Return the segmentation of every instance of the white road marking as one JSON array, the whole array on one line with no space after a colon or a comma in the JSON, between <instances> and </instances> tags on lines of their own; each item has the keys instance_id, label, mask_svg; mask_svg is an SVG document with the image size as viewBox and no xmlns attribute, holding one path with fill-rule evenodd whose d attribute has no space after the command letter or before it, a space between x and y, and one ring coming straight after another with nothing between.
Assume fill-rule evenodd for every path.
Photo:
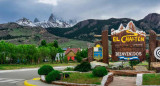
<instances>
[{"instance_id":1,"label":"white road marking","mask_svg":"<svg viewBox=\"0 0 160 86\"><path fill-rule=\"evenodd\" d=\"M4 73L13 72L18 72L25 71L38 70L40 68L28 68L26 69L22 69L10 70L0 70L0 73ZM56 70L63 70L68 67L75 67L73 66L59 66L57 67L52 67Z\"/></svg>"},{"instance_id":2,"label":"white road marking","mask_svg":"<svg viewBox=\"0 0 160 86\"><path fill-rule=\"evenodd\" d=\"M0 83L8 82L9 83L16 83L22 81L24 81L24 79L14 79L4 78L0 78Z\"/></svg>"}]
</instances>

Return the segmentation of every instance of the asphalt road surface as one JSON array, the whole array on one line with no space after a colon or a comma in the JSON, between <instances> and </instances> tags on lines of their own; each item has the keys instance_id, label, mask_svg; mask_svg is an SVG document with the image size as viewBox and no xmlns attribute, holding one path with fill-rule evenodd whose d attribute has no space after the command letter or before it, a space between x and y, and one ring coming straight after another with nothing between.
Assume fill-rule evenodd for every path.
<instances>
[{"instance_id":1,"label":"asphalt road surface","mask_svg":"<svg viewBox=\"0 0 160 86\"><path fill-rule=\"evenodd\" d=\"M38 73L37 75L38 68L35 68L31 69L25 69L11 70L0 70L0 86L24 86L24 84L23 84L25 80L27 80L39 77ZM54 67L55 70L63 70L68 66L64 66L62 67ZM72 67L74 66L69 66Z\"/></svg>"}]
</instances>

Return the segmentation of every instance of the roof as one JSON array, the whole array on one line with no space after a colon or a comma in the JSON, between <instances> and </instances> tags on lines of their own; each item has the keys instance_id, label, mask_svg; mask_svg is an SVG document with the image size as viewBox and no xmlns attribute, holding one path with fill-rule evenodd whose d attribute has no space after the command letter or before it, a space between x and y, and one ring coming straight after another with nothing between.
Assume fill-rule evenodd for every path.
<instances>
[{"instance_id":1,"label":"roof","mask_svg":"<svg viewBox=\"0 0 160 86\"><path fill-rule=\"evenodd\" d=\"M62 49L66 51L67 49L68 48L64 48Z\"/></svg>"},{"instance_id":2,"label":"roof","mask_svg":"<svg viewBox=\"0 0 160 86\"><path fill-rule=\"evenodd\" d=\"M65 55L69 53L71 51L72 51L76 54L79 50L80 52L80 48L67 48L66 53L65 51Z\"/></svg>"}]
</instances>

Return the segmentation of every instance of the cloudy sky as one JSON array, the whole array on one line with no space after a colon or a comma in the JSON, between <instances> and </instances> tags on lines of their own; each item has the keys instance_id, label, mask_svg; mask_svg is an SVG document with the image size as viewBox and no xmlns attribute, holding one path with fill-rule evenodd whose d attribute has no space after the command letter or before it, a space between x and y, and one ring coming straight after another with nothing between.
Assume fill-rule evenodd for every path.
<instances>
[{"instance_id":1,"label":"cloudy sky","mask_svg":"<svg viewBox=\"0 0 160 86\"><path fill-rule=\"evenodd\" d=\"M150 13L160 13L160 0L0 0L0 23L4 23L18 20L20 18L25 17L33 21L35 17L42 21L47 20L51 13L66 20L69 19L75 19L79 20L90 19L106 19L114 17L115 18L130 18L137 19L135 20L141 19L145 16Z\"/></svg>"}]
</instances>

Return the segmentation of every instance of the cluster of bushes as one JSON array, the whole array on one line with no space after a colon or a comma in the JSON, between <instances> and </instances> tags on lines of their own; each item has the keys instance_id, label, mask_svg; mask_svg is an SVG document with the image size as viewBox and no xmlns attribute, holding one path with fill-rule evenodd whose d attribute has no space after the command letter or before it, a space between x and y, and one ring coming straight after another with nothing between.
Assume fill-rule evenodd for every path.
<instances>
[{"instance_id":1,"label":"cluster of bushes","mask_svg":"<svg viewBox=\"0 0 160 86\"><path fill-rule=\"evenodd\" d=\"M99 66L97 67L92 70L92 74L95 76L99 77L103 77L103 76L108 74L108 72L106 68L101 66ZM91 71L91 66L89 62L82 62L81 64L77 65L74 69L75 71L86 72Z\"/></svg>"},{"instance_id":2,"label":"cluster of bushes","mask_svg":"<svg viewBox=\"0 0 160 86\"><path fill-rule=\"evenodd\" d=\"M53 81L61 80L63 76L64 77L67 77L65 78L69 77L69 74L63 73L59 71L53 69L53 67L49 65L45 65L41 67L40 67L38 71L38 74L41 75L46 75L45 79L47 83L51 83ZM98 67L97 67L92 70L92 74L97 77L103 77L103 76L108 74L108 72L105 67L100 66ZM75 67L74 70L82 72L86 72L91 71L91 67L90 63L86 62L84 62L80 64ZM66 68L69 70L73 71L73 68Z\"/></svg>"},{"instance_id":3,"label":"cluster of bushes","mask_svg":"<svg viewBox=\"0 0 160 86\"><path fill-rule=\"evenodd\" d=\"M81 64L77 65L74 69L75 71L86 72L90 71L91 70L91 66L89 62L82 62Z\"/></svg>"},{"instance_id":4,"label":"cluster of bushes","mask_svg":"<svg viewBox=\"0 0 160 86\"><path fill-rule=\"evenodd\" d=\"M55 70L54 70L52 66L48 65L43 65L45 66L40 67L38 71L38 74L41 75L46 75L45 79L47 83L51 83L53 81L60 80L61 78L62 72Z\"/></svg>"},{"instance_id":5,"label":"cluster of bushes","mask_svg":"<svg viewBox=\"0 0 160 86\"><path fill-rule=\"evenodd\" d=\"M58 47L58 43L59 42L55 41L52 43L48 43L48 45L44 39L41 43L41 45L39 46L29 44L25 44L17 45L3 41L0 41L0 64L15 64L19 63L26 64L31 64L35 63L36 64L42 62L47 59L52 60L52 63L55 59L55 57L58 52L63 52L63 50L62 49Z\"/></svg>"}]
</instances>

